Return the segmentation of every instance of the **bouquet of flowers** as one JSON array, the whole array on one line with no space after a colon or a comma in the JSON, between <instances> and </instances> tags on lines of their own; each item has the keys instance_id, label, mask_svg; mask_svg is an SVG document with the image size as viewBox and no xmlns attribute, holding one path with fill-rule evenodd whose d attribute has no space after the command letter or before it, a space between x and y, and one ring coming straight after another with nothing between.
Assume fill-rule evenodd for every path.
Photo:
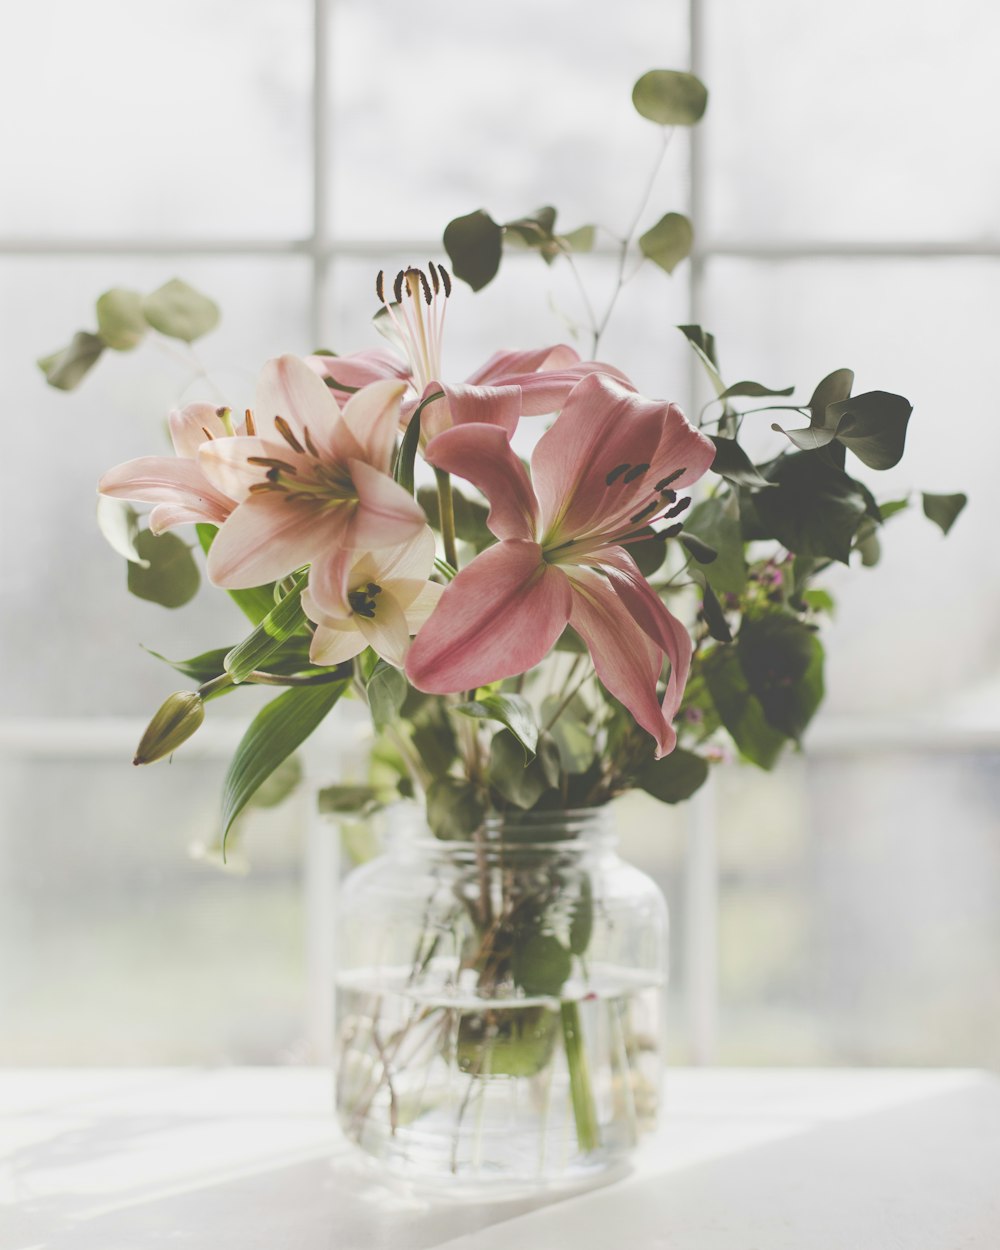
<instances>
[{"instance_id":1,"label":"bouquet of flowers","mask_svg":"<svg viewBox=\"0 0 1000 1250\"><path fill-rule=\"evenodd\" d=\"M462 382L450 378L441 355L452 274L437 261L376 277L376 324L393 346L347 355L282 356L265 363L249 408L195 402L169 414L173 454L144 457L113 468L100 480L102 526L129 561L131 588L175 607L193 592L192 554L172 531L194 523L211 584L229 593L250 620L246 637L176 664L194 687L168 697L138 745L136 764L167 757L198 729L209 701L252 684L285 687L252 721L224 784L223 838L247 802L343 698L364 700L373 721L370 777L322 792L329 812L368 812L404 798L420 801L436 838L485 846L498 819L536 836L542 816L597 808L633 788L674 804L695 793L725 745L758 767L771 768L788 742L798 743L824 694L820 623L833 602L818 582L833 562L876 564L880 530L909 500L879 501L849 470L848 454L877 471L900 461L911 407L903 397L876 389L855 395L851 370L835 369L797 403L788 389L723 379L712 335L696 325L678 327L703 366L711 397L692 420L672 401L641 395L624 370L595 357L631 258L670 273L691 249L691 226L680 213L668 212L639 235L645 199L627 233L615 239L620 278L603 317L588 308L591 358L564 344L499 351ZM554 856L529 885L482 868L458 908L466 928L448 976L483 997L541 995L560 1000L592 945L592 889L575 886L567 920L565 864ZM98 301L98 329L42 363L53 385L74 386L104 348L126 349L152 330L189 342L215 323L214 304L176 280L149 296L114 289ZM454 275L478 290L492 279L507 247L573 266L595 244L594 226L560 234L553 208L501 224L482 209L453 220L443 238ZM446 1035L466 1074L537 1074L552 1055L552 1031L531 1019L533 1042L488 1015L439 1006L390 1029L396 1059L421 1030ZM664 133L700 119L706 91L692 75L657 69L635 84L635 108ZM560 1014L578 1145L596 1148L594 1108L574 1008ZM384 1043L353 1094L352 1114L364 1116L383 1093L395 1132L401 1112ZM745 419L776 408L805 422L776 432L773 453L755 463L740 442ZM947 532L965 496L923 495L924 512ZM117 500L154 504L144 529L134 511ZM535 436L529 461L519 458L514 439ZM432 963L422 932L414 968Z\"/></svg>"}]
</instances>

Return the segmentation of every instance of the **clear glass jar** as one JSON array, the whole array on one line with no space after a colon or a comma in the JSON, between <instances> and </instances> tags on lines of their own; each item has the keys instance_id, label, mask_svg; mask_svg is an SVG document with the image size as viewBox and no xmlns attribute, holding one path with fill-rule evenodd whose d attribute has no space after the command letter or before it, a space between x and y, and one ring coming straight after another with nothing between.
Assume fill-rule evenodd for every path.
<instances>
[{"instance_id":1,"label":"clear glass jar","mask_svg":"<svg viewBox=\"0 0 1000 1250\"><path fill-rule=\"evenodd\" d=\"M339 906L337 999L338 1037L337 1110L344 1133L390 1173L424 1183L499 1191L570 1182L619 1163L655 1123L662 1067L667 920L664 898L655 883L617 856L615 833L607 808L490 819L472 842L441 841L402 818L382 857L354 870L345 881Z\"/></svg>"}]
</instances>

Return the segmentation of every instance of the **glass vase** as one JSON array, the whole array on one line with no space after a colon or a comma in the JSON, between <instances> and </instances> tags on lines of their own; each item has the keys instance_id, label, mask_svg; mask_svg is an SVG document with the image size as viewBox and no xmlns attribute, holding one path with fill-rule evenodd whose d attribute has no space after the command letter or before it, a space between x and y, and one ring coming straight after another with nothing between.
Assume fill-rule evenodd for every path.
<instances>
[{"instance_id":1,"label":"glass vase","mask_svg":"<svg viewBox=\"0 0 1000 1250\"><path fill-rule=\"evenodd\" d=\"M337 1111L344 1133L390 1174L453 1192L514 1191L571 1183L620 1164L656 1120L662 1066L667 920L664 898L653 881L617 856L615 832L606 808L489 819L471 841L441 841L401 819L381 857L351 872L344 884L339 907L337 999Z\"/></svg>"}]
</instances>

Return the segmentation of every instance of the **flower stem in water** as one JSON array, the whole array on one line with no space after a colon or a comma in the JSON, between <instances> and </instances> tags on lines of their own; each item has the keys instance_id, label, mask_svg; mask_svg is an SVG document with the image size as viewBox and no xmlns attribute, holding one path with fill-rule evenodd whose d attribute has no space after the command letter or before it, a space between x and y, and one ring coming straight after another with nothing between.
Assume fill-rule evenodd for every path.
<instances>
[{"instance_id":1,"label":"flower stem in water","mask_svg":"<svg viewBox=\"0 0 1000 1250\"><path fill-rule=\"evenodd\" d=\"M598 1127L588 1063L581 1029L578 1004L574 1002L563 1002L560 1007L563 1036L570 1082L571 1097L579 1147L585 1153L596 1150L600 1144Z\"/></svg>"}]
</instances>

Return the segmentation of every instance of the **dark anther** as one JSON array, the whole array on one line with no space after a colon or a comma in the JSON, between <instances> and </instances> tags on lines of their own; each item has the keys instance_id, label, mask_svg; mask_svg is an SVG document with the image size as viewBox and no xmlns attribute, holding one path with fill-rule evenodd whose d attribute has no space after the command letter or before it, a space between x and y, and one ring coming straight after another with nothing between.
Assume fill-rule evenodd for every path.
<instances>
[{"instance_id":1,"label":"dark anther","mask_svg":"<svg viewBox=\"0 0 1000 1250\"><path fill-rule=\"evenodd\" d=\"M438 269L444 289L445 298L450 297L451 291L451 279L449 273L445 267L439 265Z\"/></svg>"},{"instance_id":2,"label":"dark anther","mask_svg":"<svg viewBox=\"0 0 1000 1250\"><path fill-rule=\"evenodd\" d=\"M653 513L657 511L661 505L659 499L655 499L631 518L631 523L636 524L648 517Z\"/></svg>"},{"instance_id":3,"label":"dark anther","mask_svg":"<svg viewBox=\"0 0 1000 1250\"><path fill-rule=\"evenodd\" d=\"M412 267L406 271L407 279L413 278L419 282L425 301L429 306L432 302L432 296L431 289L426 276L420 268ZM412 295L414 293L412 285L408 281L408 286Z\"/></svg>"},{"instance_id":4,"label":"dark anther","mask_svg":"<svg viewBox=\"0 0 1000 1250\"><path fill-rule=\"evenodd\" d=\"M380 270L377 275L375 285L377 297L380 303L385 304L384 289L384 271Z\"/></svg>"},{"instance_id":5,"label":"dark anther","mask_svg":"<svg viewBox=\"0 0 1000 1250\"><path fill-rule=\"evenodd\" d=\"M205 436L207 440L212 441L214 440L214 437L210 431L206 428L202 426L202 432Z\"/></svg>"},{"instance_id":6,"label":"dark anther","mask_svg":"<svg viewBox=\"0 0 1000 1250\"><path fill-rule=\"evenodd\" d=\"M369 582L366 587L367 593L370 597L374 597L381 593L382 589L380 586L372 582Z\"/></svg>"},{"instance_id":7,"label":"dark anther","mask_svg":"<svg viewBox=\"0 0 1000 1250\"><path fill-rule=\"evenodd\" d=\"M359 589L349 592L348 601L354 613L369 619L375 618L375 609L374 598L381 593L381 587L374 583L369 583L365 589Z\"/></svg>"},{"instance_id":8,"label":"dark anther","mask_svg":"<svg viewBox=\"0 0 1000 1250\"><path fill-rule=\"evenodd\" d=\"M280 470L276 467L268 469L265 476L269 482L274 483L278 482L280 474Z\"/></svg>"},{"instance_id":9,"label":"dark anther","mask_svg":"<svg viewBox=\"0 0 1000 1250\"><path fill-rule=\"evenodd\" d=\"M401 269L395 278L393 286L393 292L396 304L400 303L402 299L402 291L404 279L404 274Z\"/></svg>"},{"instance_id":10,"label":"dark anther","mask_svg":"<svg viewBox=\"0 0 1000 1250\"><path fill-rule=\"evenodd\" d=\"M623 478L623 483L626 484L630 483L647 472L651 466L647 463L635 465L626 472Z\"/></svg>"},{"instance_id":11,"label":"dark anther","mask_svg":"<svg viewBox=\"0 0 1000 1250\"><path fill-rule=\"evenodd\" d=\"M440 281L438 276L437 269L433 261L428 261L428 268L435 296L440 292Z\"/></svg>"},{"instance_id":12,"label":"dark anther","mask_svg":"<svg viewBox=\"0 0 1000 1250\"><path fill-rule=\"evenodd\" d=\"M320 459L320 455L315 446L307 426L303 431L305 444L308 451L315 459Z\"/></svg>"},{"instance_id":13,"label":"dark anther","mask_svg":"<svg viewBox=\"0 0 1000 1250\"><path fill-rule=\"evenodd\" d=\"M303 453L304 450L285 419L279 415L274 416L274 423L275 427L281 436L292 449L299 453Z\"/></svg>"},{"instance_id":14,"label":"dark anther","mask_svg":"<svg viewBox=\"0 0 1000 1250\"><path fill-rule=\"evenodd\" d=\"M657 482L655 488L660 493L671 484L686 473L686 468L680 468Z\"/></svg>"},{"instance_id":15,"label":"dark anther","mask_svg":"<svg viewBox=\"0 0 1000 1250\"><path fill-rule=\"evenodd\" d=\"M606 483L609 487L623 474L627 473L631 467L627 462L619 465L607 474L606 479Z\"/></svg>"},{"instance_id":16,"label":"dark anther","mask_svg":"<svg viewBox=\"0 0 1000 1250\"><path fill-rule=\"evenodd\" d=\"M245 415L246 431L248 435L253 436L256 434L256 428L252 412L248 407L245 411Z\"/></svg>"},{"instance_id":17,"label":"dark anther","mask_svg":"<svg viewBox=\"0 0 1000 1250\"><path fill-rule=\"evenodd\" d=\"M684 524L679 522L672 526L671 526L660 532L660 538L669 538L674 537L682 531Z\"/></svg>"},{"instance_id":18,"label":"dark anther","mask_svg":"<svg viewBox=\"0 0 1000 1250\"><path fill-rule=\"evenodd\" d=\"M670 519L679 515L685 511L692 503L691 497L684 497L677 502L671 509L664 514L664 519Z\"/></svg>"},{"instance_id":19,"label":"dark anther","mask_svg":"<svg viewBox=\"0 0 1000 1250\"><path fill-rule=\"evenodd\" d=\"M230 410L227 406L222 406L215 409L215 411L218 418L223 419Z\"/></svg>"},{"instance_id":20,"label":"dark anther","mask_svg":"<svg viewBox=\"0 0 1000 1250\"><path fill-rule=\"evenodd\" d=\"M673 503L677 498L677 492L669 488L667 488L660 491L662 499L662 503L666 504Z\"/></svg>"}]
</instances>

